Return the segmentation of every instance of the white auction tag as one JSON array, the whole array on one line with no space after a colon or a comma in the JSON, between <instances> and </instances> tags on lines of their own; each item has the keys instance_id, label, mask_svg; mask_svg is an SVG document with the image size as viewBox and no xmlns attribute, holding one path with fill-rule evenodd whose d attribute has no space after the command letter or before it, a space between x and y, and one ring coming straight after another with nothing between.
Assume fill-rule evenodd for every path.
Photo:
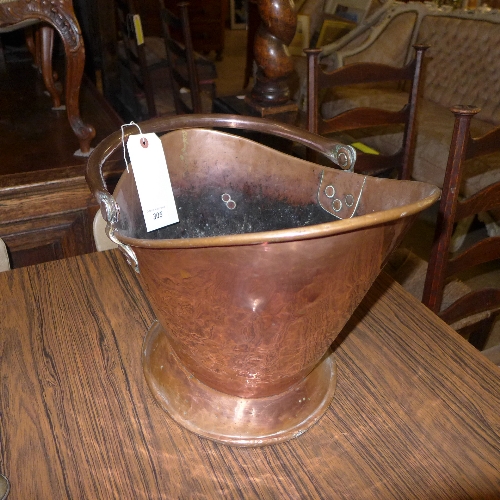
<instances>
[{"instance_id":1,"label":"white auction tag","mask_svg":"<svg viewBox=\"0 0 500 500\"><path fill-rule=\"evenodd\" d=\"M154 133L130 135L127 142L127 147L143 213L148 232L180 221L179 220L167 166L162 145L158 136Z\"/></svg>"}]
</instances>

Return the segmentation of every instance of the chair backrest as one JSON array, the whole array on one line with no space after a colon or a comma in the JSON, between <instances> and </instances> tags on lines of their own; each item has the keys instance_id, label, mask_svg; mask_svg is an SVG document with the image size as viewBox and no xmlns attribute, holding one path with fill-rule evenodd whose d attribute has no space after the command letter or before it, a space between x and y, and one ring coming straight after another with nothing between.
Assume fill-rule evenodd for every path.
<instances>
[{"instance_id":1,"label":"chair backrest","mask_svg":"<svg viewBox=\"0 0 500 500\"><path fill-rule=\"evenodd\" d=\"M427 46L415 45L415 58L407 66L399 67L373 63L359 63L349 64L332 71L324 71L319 64L320 49L306 49L308 60L308 101L307 124L308 130L321 135L396 124L404 124L403 144L399 151L392 155L383 155L359 154L354 171L368 175L384 175L397 168L399 179L410 179L412 169L412 158L415 140L416 112L423 56ZM321 91L325 89L362 84L375 84L389 82L405 82L411 82L408 101L402 109L397 111L364 107L352 108L328 119L323 119L319 111Z\"/></svg>"},{"instance_id":2,"label":"chair backrest","mask_svg":"<svg viewBox=\"0 0 500 500\"><path fill-rule=\"evenodd\" d=\"M188 2L178 2L179 15L178 16L165 7L163 0L160 0L161 18L170 77L175 107L177 114L194 113L202 113L199 78L197 72L195 55L192 42L188 13ZM191 106L187 102L190 94Z\"/></svg>"},{"instance_id":3,"label":"chair backrest","mask_svg":"<svg viewBox=\"0 0 500 500\"><path fill-rule=\"evenodd\" d=\"M448 306L444 311L440 311L442 303L444 285L451 277L485 263L500 259L500 236L486 236L472 245L450 255L450 243L454 226L458 221L488 211L500 209L500 180L489 185L477 193L464 199L459 199L460 184L464 173L464 165L466 160L500 151L500 127L497 127L481 138L472 138L470 134L471 118L481 110L471 106L456 106L451 109L455 116L455 123L452 138L433 244L428 267L422 302L449 324L487 311L500 312L500 288L477 289ZM483 335L487 335L495 318L495 314L491 314L479 327ZM472 323L463 334L478 330L478 325ZM485 339L478 339L479 344Z\"/></svg>"},{"instance_id":4,"label":"chair backrest","mask_svg":"<svg viewBox=\"0 0 500 500\"><path fill-rule=\"evenodd\" d=\"M132 87L133 94L137 96L144 93L147 106L147 118L152 118L157 115L154 97L154 91L149 67L146 55L145 42L141 19L136 5L134 0L115 0L118 33L119 39L119 48L120 62L125 65ZM145 118L139 115L138 119ZM136 113L140 113L137 109Z\"/></svg>"}]
</instances>

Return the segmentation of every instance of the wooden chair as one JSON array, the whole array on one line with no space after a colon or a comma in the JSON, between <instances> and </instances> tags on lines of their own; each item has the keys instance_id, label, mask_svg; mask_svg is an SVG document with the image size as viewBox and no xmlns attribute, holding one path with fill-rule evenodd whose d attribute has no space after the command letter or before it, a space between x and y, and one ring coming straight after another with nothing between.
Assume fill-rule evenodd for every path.
<instances>
[{"instance_id":1,"label":"wooden chair","mask_svg":"<svg viewBox=\"0 0 500 500\"><path fill-rule=\"evenodd\" d=\"M416 111L421 74L422 60L427 46L417 45L415 58L407 65L401 68L373 63L355 63L344 66L332 71L324 71L319 64L320 49L305 49L308 59L308 96L307 127L309 131L323 135L398 124L402 124L404 128L403 144L398 152L390 155L359 154L354 171L368 175L387 175L397 169L398 178L407 179L411 178L413 152L415 140ZM398 83L398 82L410 81L408 101L402 109L395 111L364 107L359 107L346 110L328 119L324 119L319 110L321 103L320 95L327 89L363 84Z\"/></svg>"},{"instance_id":2,"label":"wooden chair","mask_svg":"<svg viewBox=\"0 0 500 500\"><path fill-rule=\"evenodd\" d=\"M135 0L115 0L119 38L118 47L119 62L125 70L122 76L122 82L124 86L122 100L131 118L138 120L156 117L157 113L155 101L155 93L153 88L152 73L162 67L167 65L167 61L152 57L146 45L141 20ZM146 109L144 110L141 101L145 99ZM129 90L125 81L131 86ZM126 92L130 90L130 95Z\"/></svg>"},{"instance_id":3,"label":"wooden chair","mask_svg":"<svg viewBox=\"0 0 500 500\"><path fill-rule=\"evenodd\" d=\"M165 7L163 0L160 0L161 15L165 44L166 54L169 65L170 80L173 92L176 114L195 113L211 111L211 103L216 95L216 81L217 75L215 64L194 51L192 43L188 12L188 2L181 2L177 4L179 11L178 16ZM202 97L202 91L209 95L210 101L207 106L203 106Z\"/></svg>"},{"instance_id":4,"label":"wooden chair","mask_svg":"<svg viewBox=\"0 0 500 500\"><path fill-rule=\"evenodd\" d=\"M492 325L500 312L500 288L472 290L456 276L475 267L495 260L500 259L500 237L486 236L472 245L452 254L449 249L454 226L463 219L482 212L500 209L500 180L495 181L474 195L464 199L459 198L460 186L464 173L466 160L489 154L500 150L500 127L495 128L486 135L479 138L472 138L470 134L470 125L472 117L479 112L479 108L468 106L456 106L451 109L455 116L455 122L433 243L428 265L406 250L398 250L390 260L386 269L409 291L471 342L477 348L482 349L487 341Z\"/></svg>"},{"instance_id":5,"label":"wooden chair","mask_svg":"<svg viewBox=\"0 0 500 500\"><path fill-rule=\"evenodd\" d=\"M59 110L65 109L61 102L61 94L55 84L58 75L53 71L52 62L52 57L54 41L54 29L48 25L40 24L41 25L30 26L25 28L26 36L26 44L34 60L34 64L39 70L43 79L45 87L53 102L53 110Z\"/></svg>"},{"instance_id":6,"label":"wooden chair","mask_svg":"<svg viewBox=\"0 0 500 500\"><path fill-rule=\"evenodd\" d=\"M60 34L64 48L66 61L65 102L68 119L71 127L78 139L80 147L76 154L88 155L90 151L90 143L96 134L93 127L84 123L80 117L79 100L80 87L83 74L85 57L84 45L78 22L75 16L71 0L60 0L56 2L33 2L17 0L0 0L0 33L25 28L36 23L45 23L40 25L40 42L39 46L41 51L42 72L47 89L51 92L53 86L52 75L52 47L54 30ZM55 93L52 97L54 104L58 103Z\"/></svg>"},{"instance_id":7,"label":"wooden chair","mask_svg":"<svg viewBox=\"0 0 500 500\"><path fill-rule=\"evenodd\" d=\"M500 150L500 126L485 136L473 139L470 135L470 123L473 116L479 112L479 108L463 106L451 108L456 118L445 178L434 240L426 278L422 301L426 305L448 323L452 323L475 314L490 313L488 317L468 327L465 333L475 331L480 343L484 343L495 318L500 311L500 288L472 292L448 307L445 311L441 311L444 283L449 277L474 267L500 258L500 237L487 237L449 259L449 248L454 224L467 217L487 211L500 208L500 180L483 189L471 197L459 200L460 185L465 160Z\"/></svg>"}]
</instances>

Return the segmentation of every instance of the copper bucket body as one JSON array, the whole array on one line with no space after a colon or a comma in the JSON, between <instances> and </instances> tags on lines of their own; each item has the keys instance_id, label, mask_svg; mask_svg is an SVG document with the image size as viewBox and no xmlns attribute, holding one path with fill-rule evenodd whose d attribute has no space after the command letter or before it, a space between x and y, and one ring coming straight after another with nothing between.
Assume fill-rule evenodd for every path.
<instances>
[{"instance_id":1,"label":"copper bucket body","mask_svg":"<svg viewBox=\"0 0 500 500\"><path fill-rule=\"evenodd\" d=\"M376 278L391 251L398 243L418 213L439 198L439 190L433 186L416 182L371 178L303 161L245 139L213 130L189 128L162 135L162 142L176 199L189 197L200 198L207 192L214 193L224 212L224 196L229 194L237 206L226 214L231 217L249 201L273 200L293 206L309 206L326 215L328 222L285 229L173 239L155 239L153 234L145 233L144 222L132 173L124 173L113 195L121 214L113 229L115 238L134 252L138 263L140 280L158 319L146 336L143 348L143 366L147 382L156 399L178 423L202 436L232 445L255 446L283 441L300 435L319 419L331 402L335 390L336 368L330 346Z\"/></svg>"}]
</instances>

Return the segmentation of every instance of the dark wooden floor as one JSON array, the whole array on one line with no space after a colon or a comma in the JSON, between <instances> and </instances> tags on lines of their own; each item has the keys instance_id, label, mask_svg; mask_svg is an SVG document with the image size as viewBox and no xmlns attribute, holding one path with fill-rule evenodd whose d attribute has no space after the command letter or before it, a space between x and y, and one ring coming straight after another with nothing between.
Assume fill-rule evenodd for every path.
<instances>
[{"instance_id":1,"label":"dark wooden floor","mask_svg":"<svg viewBox=\"0 0 500 500\"><path fill-rule=\"evenodd\" d=\"M6 67L0 73L0 186L5 175L72 167L85 167L86 158L73 155L80 148L77 139L70 127L65 111L53 111L51 98L45 93L42 79L37 69L33 67L29 60L18 62L7 62ZM92 124L96 130L96 138L92 141L92 146L96 145L105 137L119 128L122 121L103 100L95 88L88 80L84 79L80 95L81 115L84 122Z\"/></svg>"}]
</instances>

